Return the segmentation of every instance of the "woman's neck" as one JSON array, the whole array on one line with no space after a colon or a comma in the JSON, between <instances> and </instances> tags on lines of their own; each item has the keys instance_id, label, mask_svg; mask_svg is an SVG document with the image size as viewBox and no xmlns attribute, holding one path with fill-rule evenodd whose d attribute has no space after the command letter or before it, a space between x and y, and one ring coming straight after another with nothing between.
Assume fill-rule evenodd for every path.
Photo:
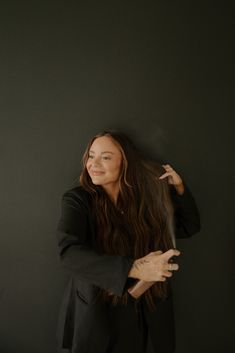
<instances>
[{"instance_id":1,"label":"woman's neck","mask_svg":"<svg viewBox=\"0 0 235 353\"><path fill-rule=\"evenodd\" d=\"M108 185L102 186L104 190L105 190L112 202L113 202L116 206L118 197L119 191L119 187L118 185L114 185L110 184Z\"/></svg>"}]
</instances>

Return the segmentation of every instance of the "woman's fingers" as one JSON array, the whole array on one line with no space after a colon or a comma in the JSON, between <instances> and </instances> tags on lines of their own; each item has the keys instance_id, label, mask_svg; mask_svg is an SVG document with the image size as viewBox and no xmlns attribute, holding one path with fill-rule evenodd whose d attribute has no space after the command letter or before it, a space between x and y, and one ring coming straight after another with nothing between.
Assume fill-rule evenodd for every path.
<instances>
[{"instance_id":1,"label":"woman's fingers","mask_svg":"<svg viewBox=\"0 0 235 353\"><path fill-rule=\"evenodd\" d=\"M144 257L147 258L150 256L152 257L158 255L158 256L164 253L160 250L156 251L154 251L149 253Z\"/></svg>"},{"instance_id":2,"label":"woman's fingers","mask_svg":"<svg viewBox=\"0 0 235 353\"><path fill-rule=\"evenodd\" d=\"M170 176L172 171L174 171L172 167L168 164L166 165L162 165L166 171L166 173L162 174L159 178L159 179L163 179L168 176Z\"/></svg>"},{"instance_id":3,"label":"woman's fingers","mask_svg":"<svg viewBox=\"0 0 235 353\"><path fill-rule=\"evenodd\" d=\"M172 269L166 268L162 273L162 277L165 278L163 277L167 278L165 277L169 278L173 276L173 272L171 271L176 270L178 270L179 266L176 264L170 264L172 265L171 268ZM169 265L168 266L169 268Z\"/></svg>"},{"instance_id":4,"label":"woman's fingers","mask_svg":"<svg viewBox=\"0 0 235 353\"><path fill-rule=\"evenodd\" d=\"M182 179L178 173L168 164L164 165L162 165L166 172L159 177L159 179L163 179L167 177L168 177L168 182L169 184L178 185L182 183Z\"/></svg>"},{"instance_id":5,"label":"woman's fingers","mask_svg":"<svg viewBox=\"0 0 235 353\"><path fill-rule=\"evenodd\" d=\"M161 255L163 252L160 250L153 252L154 255Z\"/></svg>"},{"instance_id":6,"label":"woman's fingers","mask_svg":"<svg viewBox=\"0 0 235 353\"><path fill-rule=\"evenodd\" d=\"M179 269L179 265L175 263L167 263L163 265L163 270L166 271L175 271Z\"/></svg>"},{"instance_id":7,"label":"woman's fingers","mask_svg":"<svg viewBox=\"0 0 235 353\"><path fill-rule=\"evenodd\" d=\"M167 251L161 255L162 260L165 260L163 261L167 262L169 261L171 257L175 256L179 256L180 255L180 251L176 249L171 249Z\"/></svg>"},{"instance_id":8,"label":"woman's fingers","mask_svg":"<svg viewBox=\"0 0 235 353\"><path fill-rule=\"evenodd\" d=\"M164 270L163 276L166 277L172 277L173 274L171 273L173 272L165 271Z\"/></svg>"},{"instance_id":9,"label":"woman's fingers","mask_svg":"<svg viewBox=\"0 0 235 353\"><path fill-rule=\"evenodd\" d=\"M173 168L168 164L164 164L166 165L161 165L167 170L173 170Z\"/></svg>"},{"instance_id":10,"label":"woman's fingers","mask_svg":"<svg viewBox=\"0 0 235 353\"><path fill-rule=\"evenodd\" d=\"M160 179L164 179L166 177L171 175L171 173L167 172L163 174L158 178Z\"/></svg>"},{"instance_id":11,"label":"woman's fingers","mask_svg":"<svg viewBox=\"0 0 235 353\"><path fill-rule=\"evenodd\" d=\"M180 251L176 249L171 249L163 253L160 249L156 251L150 253L144 257L136 260L135 263L135 268L137 271L133 277L136 278L141 279L145 281L165 281L167 277L171 277L174 271L178 270L179 266L175 263L169 263L169 260L174 256L180 255Z\"/></svg>"}]
</instances>

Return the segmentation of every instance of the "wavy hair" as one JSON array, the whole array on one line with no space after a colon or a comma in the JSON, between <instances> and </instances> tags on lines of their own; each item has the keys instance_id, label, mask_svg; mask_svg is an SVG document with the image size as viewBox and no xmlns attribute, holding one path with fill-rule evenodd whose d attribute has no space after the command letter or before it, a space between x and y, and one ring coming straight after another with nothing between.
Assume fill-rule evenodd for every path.
<instances>
[{"instance_id":1,"label":"wavy hair","mask_svg":"<svg viewBox=\"0 0 235 353\"><path fill-rule=\"evenodd\" d=\"M92 203L92 214L95 221L97 234L96 241L97 251L108 254L117 254L123 256L129 256L135 259L145 256L150 252L159 250L166 251L174 246L174 235L173 218L174 210L170 194L170 186L166 178L159 180L159 176L163 174L165 170L160 163L151 161L144 158L130 139L124 134L118 131L111 130L104 131L94 136L88 144L82 159L83 168L79 178L80 184L91 195ZM118 147L122 155L122 159L119 178L119 192L116 205L114 204L100 185L94 185L87 171L86 166L91 145L95 139L102 136L106 136L110 138L114 144ZM150 309L154 310L155 306L156 298L164 299L168 294L168 283L167 282L157 282L143 294L147 302ZM126 305L128 298L128 294L126 291L121 297L114 294L110 295L106 290L100 288L97 298L110 302L114 305L121 302Z\"/></svg>"}]
</instances>

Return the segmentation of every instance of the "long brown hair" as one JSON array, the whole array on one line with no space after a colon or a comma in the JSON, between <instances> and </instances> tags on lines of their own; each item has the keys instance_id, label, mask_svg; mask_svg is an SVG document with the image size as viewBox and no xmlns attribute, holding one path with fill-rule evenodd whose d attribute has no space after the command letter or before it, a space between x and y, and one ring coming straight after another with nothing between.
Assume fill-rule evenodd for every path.
<instances>
[{"instance_id":1,"label":"long brown hair","mask_svg":"<svg viewBox=\"0 0 235 353\"><path fill-rule=\"evenodd\" d=\"M166 251L174 246L173 213L173 207L170 195L170 187L166 179L159 179L159 176L163 174L166 170L159 163L144 159L133 143L125 134L112 130L104 131L94 136L88 144L82 159L83 167L80 177L80 185L92 195L92 213L95 221L97 233L96 245L98 251L110 254L116 254L124 256L130 256L135 259L142 257L153 251L159 250ZM107 194L101 186L93 184L86 168L90 147L95 139L102 136L108 136L114 142L121 152L122 158L119 181L119 193L116 205L110 200ZM144 294L145 299L151 309L155 308L156 297L164 299L167 295L168 286L167 282L157 282L148 290ZM114 294L110 296L106 290L100 289L99 293L99 297L106 301L111 301L114 305L120 302L127 303L128 294L124 293L121 297Z\"/></svg>"}]
</instances>

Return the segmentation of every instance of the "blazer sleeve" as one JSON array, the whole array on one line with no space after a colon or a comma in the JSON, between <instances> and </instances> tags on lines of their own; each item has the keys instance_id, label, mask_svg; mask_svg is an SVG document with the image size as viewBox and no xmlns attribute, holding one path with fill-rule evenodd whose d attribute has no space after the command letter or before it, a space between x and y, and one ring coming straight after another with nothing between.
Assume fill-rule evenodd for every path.
<instances>
[{"instance_id":1,"label":"blazer sleeve","mask_svg":"<svg viewBox=\"0 0 235 353\"><path fill-rule=\"evenodd\" d=\"M174 216L175 238L187 238L199 232L201 228L200 218L199 211L194 198L188 186L184 183L184 193L180 196L176 191L174 186L171 191L172 199L174 207Z\"/></svg>"},{"instance_id":2,"label":"blazer sleeve","mask_svg":"<svg viewBox=\"0 0 235 353\"><path fill-rule=\"evenodd\" d=\"M62 197L62 205L61 216L56 229L60 257L63 267L71 273L75 274L79 279L114 293L120 296L125 292L128 275L134 261L135 260L127 256L101 254L94 250L89 240L91 229L90 225L91 219L88 208L87 208L82 199L72 192L66 191Z\"/></svg>"}]
</instances>

